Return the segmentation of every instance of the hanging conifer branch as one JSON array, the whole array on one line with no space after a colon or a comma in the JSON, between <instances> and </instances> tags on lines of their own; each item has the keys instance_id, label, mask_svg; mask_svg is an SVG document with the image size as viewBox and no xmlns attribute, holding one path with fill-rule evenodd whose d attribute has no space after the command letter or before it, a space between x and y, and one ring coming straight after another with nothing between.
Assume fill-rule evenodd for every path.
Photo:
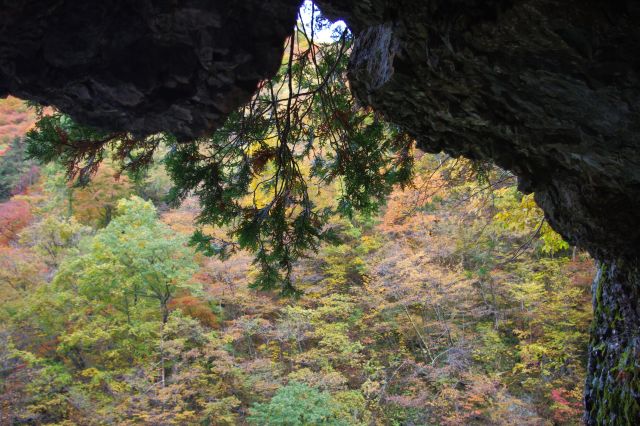
<instances>
[{"instance_id":1,"label":"hanging conifer branch","mask_svg":"<svg viewBox=\"0 0 640 426\"><path fill-rule=\"evenodd\" d=\"M44 161L58 161L67 167L69 178L86 181L107 154L111 154L125 172L140 173L151 162L158 146L165 143L170 149L164 161L174 183L169 199L176 204L193 195L199 198L202 209L198 219L200 226L190 241L206 254L225 256L239 249L246 249L255 253L255 262L260 272L252 286L266 290L277 288L285 295L297 295L292 278L293 262L326 240L331 240L333 233L326 225L328 216L336 211L351 216L355 210L370 213L377 209L396 183L405 185L411 177L413 141L396 127L387 123L371 111L357 107L347 82L346 67L353 36L345 28L332 43L318 43L315 39L315 26L326 27L330 23L316 18L314 9L311 31L299 20L288 39L280 71L272 78L261 83L256 93L248 103L231 114L224 125L210 136L179 143L168 133L139 139L125 133L111 134L80 126L61 113L41 117L37 127L29 134L30 154ZM308 192L309 186L326 185L338 180L341 190L336 208L317 208ZM225 226L233 241L224 241L205 233L203 225Z\"/></svg>"}]
</instances>

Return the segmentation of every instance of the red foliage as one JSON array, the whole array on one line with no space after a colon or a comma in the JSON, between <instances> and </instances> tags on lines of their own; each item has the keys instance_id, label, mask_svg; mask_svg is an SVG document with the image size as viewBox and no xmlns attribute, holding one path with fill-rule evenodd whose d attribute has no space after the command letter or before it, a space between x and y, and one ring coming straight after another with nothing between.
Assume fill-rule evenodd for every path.
<instances>
[{"instance_id":1,"label":"red foliage","mask_svg":"<svg viewBox=\"0 0 640 426\"><path fill-rule=\"evenodd\" d=\"M567 398L571 398L570 392L562 388L558 388L551 391L551 398L555 403L553 409L553 420L558 423L563 423L579 417L582 411L582 404L578 402L572 402Z\"/></svg>"},{"instance_id":2,"label":"red foliage","mask_svg":"<svg viewBox=\"0 0 640 426\"><path fill-rule=\"evenodd\" d=\"M30 205L26 201L20 200L11 200L0 204L0 245L6 245L17 240L18 233L31 222L33 217L31 211Z\"/></svg>"}]
</instances>

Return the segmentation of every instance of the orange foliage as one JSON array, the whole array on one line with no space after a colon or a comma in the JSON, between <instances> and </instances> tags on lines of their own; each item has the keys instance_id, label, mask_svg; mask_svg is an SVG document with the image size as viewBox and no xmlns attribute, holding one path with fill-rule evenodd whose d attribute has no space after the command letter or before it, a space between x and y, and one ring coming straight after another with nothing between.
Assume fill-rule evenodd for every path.
<instances>
[{"instance_id":1,"label":"orange foliage","mask_svg":"<svg viewBox=\"0 0 640 426\"><path fill-rule=\"evenodd\" d=\"M198 320L203 325L213 328L219 328L219 318L214 313L208 303L200 298L189 295L177 297L169 302L169 308L172 310L178 309L186 315Z\"/></svg>"},{"instance_id":2,"label":"orange foliage","mask_svg":"<svg viewBox=\"0 0 640 426\"><path fill-rule=\"evenodd\" d=\"M178 209L169 211L163 214L161 220L177 233L185 235L191 235L195 230L194 222L197 215L197 212L192 211L182 206Z\"/></svg>"},{"instance_id":3,"label":"orange foliage","mask_svg":"<svg viewBox=\"0 0 640 426\"><path fill-rule=\"evenodd\" d=\"M14 138L23 136L33 125L36 119L34 111L27 108L25 103L21 100L13 97L8 97L5 99L0 99L0 144L5 145L0 148L0 155L4 154L6 147Z\"/></svg>"},{"instance_id":4,"label":"orange foliage","mask_svg":"<svg viewBox=\"0 0 640 426\"><path fill-rule=\"evenodd\" d=\"M129 196L132 192L132 186L129 180L126 176L118 176L113 167L106 163L101 165L98 171L91 181L89 185L79 190L74 191L73 198L73 205L74 215L78 221L86 225L98 226L108 224L115 209L116 204L119 199Z\"/></svg>"},{"instance_id":5,"label":"orange foliage","mask_svg":"<svg viewBox=\"0 0 640 426\"><path fill-rule=\"evenodd\" d=\"M32 215L30 205L26 201L13 199L11 200L0 204L0 244L5 245L16 241L18 237L18 233L32 221Z\"/></svg>"}]
</instances>

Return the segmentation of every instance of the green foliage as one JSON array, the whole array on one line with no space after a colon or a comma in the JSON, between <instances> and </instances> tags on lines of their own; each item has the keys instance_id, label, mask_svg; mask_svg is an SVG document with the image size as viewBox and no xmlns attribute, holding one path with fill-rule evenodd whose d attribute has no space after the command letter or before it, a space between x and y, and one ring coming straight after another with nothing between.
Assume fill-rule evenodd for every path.
<instances>
[{"instance_id":1,"label":"green foliage","mask_svg":"<svg viewBox=\"0 0 640 426\"><path fill-rule=\"evenodd\" d=\"M340 243L324 246L319 254L320 258L325 260L324 272L326 277L322 282L330 289L353 285L361 285L366 281L368 270L365 259L366 255L381 247L382 243L379 237L372 235L365 235L362 231L363 227L354 225L354 221L343 218L340 220L334 219L332 223Z\"/></svg>"},{"instance_id":2,"label":"green foliage","mask_svg":"<svg viewBox=\"0 0 640 426\"><path fill-rule=\"evenodd\" d=\"M258 425L289 426L318 425L348 425L345 419L338 417L337 407L330 394L318 390L303 384L293 382L278 390L268 404L255 404L252 408L248 419L250 423Z\"/></svg>"},{"instance_id":3,"label":"green foliage","mask_svg":"<svg viewBox=\"0 0 640 426\"><path fill-rule=\"evenodd\" d=\"M176 185L173 192L174 199L182 199L193 191L199 196L203 209L199 219L202 224L230 225L239 247L256 251L256 261L262 272L254 284L255 288L270 289L283 281L282 293L296 294L290 282L292 262L307 251L317 249L319 241L331 237L324 228L330 210L316 208L308 192L308 185L340 179L342 189L337 209L350 216L354 210L375 211L396 182L406 182L410 176L411 157L407 153L412 142L392 127L366 111L357 111L343 75L346 71L346 53L351 42L350 35L344 33L339 42L322 47L322 55L316 56L314 48L293 53L304 48L290 43L290 56L279 74L264 85L248 106L231 115L224 126L210 138L191 144L180 144L167 156L167 166ZM201 233L196 233L193 241L202 249L225 254L230 245L220 243ZM301 165L305 161L312 165L306 176ZM295 92L295 96L279 95L282 91Z\"/></svg>"},{"instance_id":4,"label":"green foliage","mask_svg":"<svg viewBox=\"0 0 640 426\"><path fill-rule=\"evenodd\" d=\"M138 195L147 200L151 201L160 208L166 203L173 184L163 164L159 159L159 161L149 167L144 174L139 175L134 181L136 189ZM160 152L155 155L161 160L163 154Z\"/></svg>"},{"instance_id":5,"label":"green foliage","mask_svg":"<svg viewBox=\"0 0 640 426\"><path fill-rule=\"evenodd\" d=\"M537 219L523 221L521 198L511 196L513 184L482 193L474 170L460 164L445 173L436 195L424 199L416 195L421 188L391 194L389 207L381 214L348 218L330 215L328 224L341 243L321 246L315 258L300 262L294 279L303 293L299 299L284 300L245 287L250 271L246 254L234 252L226 262L204 258L189 248L185 237L195 213L192 199L180 210L165 211L160 219L152 203L133 196L119 201L110 224L97 230L77 224L74 213L66 219L64 202L70 188L54 173L45 172L44 196L22 197L32 204L34 225L19 231L19 239L0 252L15 273L0 274L1 282L17 284L21 291L3 292L2 320L0 360L7 370L0 383L15 422L49 424L252 424L542 424L547 418L561 425L575 424L580 415L580 389L583 378L589 300L588 263L581 254L572 262L562 250L550 255L542 251ZM485 187L503 179L499 170L485 170ZM413 210L427 199L433 206L427 211ZM422 164L419 179L434 173ZM317 205L332 205L328 198L316 197ZM422 162L438 164L438 157L425 156ZM58 249L51 261L46 246ZM23 253L29 263L15 261Z\"/></svg>"},{"instance_id":6,"label":"green foliage","mask_svg":"<svg viewBox=\"0 0 640 426\"><path fill-rule=\"evenodd\" d=\"M190 281L190 275L196 270L192 254L180 237L176 237L168 227L157 220L155 207L151 203L134 196L129 199L123 199L118 202L116 216L107 227L98 232L91 243L90 252L73 260L63 267L56 280L73 280L80 294L100 304L107 304L120 310L129 317L147 301L152 300L159 304L163 323L168 319L170 301L180 289L192 292L199 291L199 286Z\"/></svg>"},{"instance_id":7,"label":"green foliage","mask_svg":"<svg viewBox=\"0 0 640 426\"><path fill-rule=\"evenodd\" d=\"M113 159L123 169L135 174L145 169L153 159L153 154L160 143L166 141L166 137L161 135L138 139L127 133L110 133L75 123L69 116L59 112L44 115L41 110L39 118L33 129L28 132L26 136L28 156L44 163L56 162L65 168L69 179L77 178L76 184L81 186L87 184L109 152L113 152Z\"/></svg>"},{"instance_id":8,"label":"green foliage","mask_svg":"<svg viewBox=\"0 0 640 426\"><path fill-rule=\"evenodd\" d=\"M539 249L542 253L551 255L568 249L569 245L563 240L561 236L554 231L544 219L543 211L535 204L533 193L525 196L512 187L498 191L497 204L499 211L495 218L496 224L505 228L513 232L535 232L539 237Z\"/></svg>"}]
</instances>

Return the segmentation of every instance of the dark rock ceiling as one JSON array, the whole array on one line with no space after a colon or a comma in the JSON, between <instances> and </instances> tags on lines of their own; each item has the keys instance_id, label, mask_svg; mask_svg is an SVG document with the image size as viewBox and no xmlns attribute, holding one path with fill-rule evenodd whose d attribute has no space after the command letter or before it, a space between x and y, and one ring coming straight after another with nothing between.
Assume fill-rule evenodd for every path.
<instances>
[{"instance_id":1,"label":"dark rock ceiling","mask_svg":"<svg viewBox=\"0 0 640 426\"><path fill-rule=\"evenodd\" d=\"M228 114L252 95L259 81L275 73L281 62L285 37L289 34L298 9L297 1L228 0L106 0L98 1L2 0L0 16L0 96L8 94L57 106L81 122L103 128L145 134L168 130L185 139L199 136L221 124Z\"/></svg>"}]
</instances>

